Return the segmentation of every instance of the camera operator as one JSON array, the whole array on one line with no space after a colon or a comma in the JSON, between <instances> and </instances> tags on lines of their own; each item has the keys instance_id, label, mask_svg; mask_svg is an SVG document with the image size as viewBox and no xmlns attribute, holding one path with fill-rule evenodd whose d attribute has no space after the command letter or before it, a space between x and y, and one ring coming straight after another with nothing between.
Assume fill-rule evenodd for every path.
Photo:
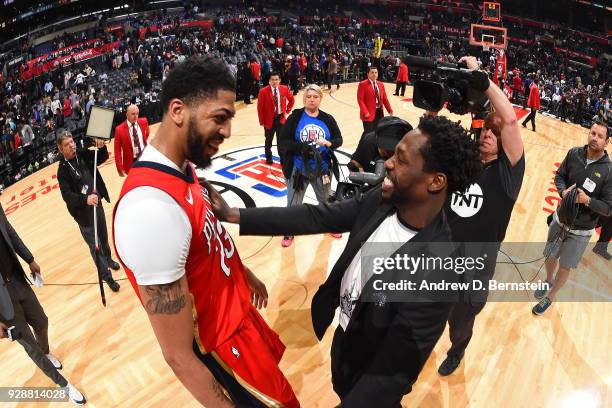
<instances>
[{"instance_id":1,"label":"camera operator","mask_svg":"<svg viewBox=\"0 0 612 408\"><path fill-rule=\"evenodd\" d=\"M568 194L575 195L576 212L570 220L561 213L562 204L553 215L549 228L546 246L543 253L546 257L545 265L547 276L546 280L552 287L548 293L538 289L533 295L541 301L531 309L535 315L541 315L548 309L567 280L571 269L576 268L588 244L600 217L610 217L612 213L612 164L605 149L610 139L610 132L606 124L596 123L590 127L587 145L570 149L556 173L555 184L560 195L564 200ZM557 262L559 267L555 276Z\"/></svg>"},{"instance_id":2,"label":"camera operator","mask_svg":"<svg viewBox=\"0 0 612 408\"><path fill-rule=\"evenodd\" d=\"M54 382L61 387L68 387L69 398L78 405L83 405L86 401L82 394L57 371L62 369L62 363L49 351L48 330L48 319L39 301L30 286L29 281L17 257L18 254L29 266L32 276L35 280L40 279L41 270L34 257L21 239L4 214L2 207L0 207L0 339L9 337L9 327L11 327L11 340L16 340L25 350L34 363Z\"/></svg>"},{"instance_id":3,"label":"camera operator","mask_svg":"<svg viewBox=\"0 0 612 408\"><path fill-rule=\"evenodd\" d=\"M339 174L338 162L333 151L342 145L343 139L336 121L333 116L319 109L323 96L323 91L318 85L310 84L304 90L304 108L295 110L288 117L279 139L279 149L283 151L284 159L282 165L287 187L287 207L295 206L302 203L308 185L312 186L319 204L329 202L331 187L331 177L332 173L338 180ZM281 245L286 248L292 244L294 236L284 236ZM333 234L337 239L340 234Z\"/></svg>"},{"instance_id":4,"label":"camera operator","mask_svg":"<svg viewBox=\"0 0 612 408\"><path fill-rule=\"evenodd\" d=\"M398 251L386 250L385 255L418 256L432 243L447 243L452 239L443 207L452 191L463 191L476 180L481 170L477 146L461 126L443 117L422 117L418 128L407 133L396 147L394 155L384 163L387 173L382 185L352 199L331 204L321 203L317 206L307 204L288 208L263 208L245 209L229 208L220 195L208 184L212 203L218 219L240 224L240 233L246 235L313 234L325 232L351 232L347 244L325 283L321 285L313 299L311 308L313 325L317 337L321 339L334 319L336 309L340 307L339 324L335 332L331 350L333 386L344 407L400 407L403 395L409 392L444 329L450 306L448 302L429 302L420 297L415 301L386 301L387 293L381 292L379 300L373 301L367 296L374 291L368 268L362 267L362 247L364 243L397 243L402 246ZM402 271L397 272L403 279L418 271ZM404 245L409 241L416 245Z\"/></svg>"},{"instance_id":5,"label":"camera operator","mask_svg":"<svg viewBox=\"0 0 612 408\"><path fill-rule=\"evenodd\" d=\"M89 248L97 268L100 278L105 281L113 292L119 292L120 286L113 278L109 269L120 270L120 265L111 258L111 252L108 240L106 221L101 199L103 198L110 203L108 192L99 171L96 175L97 192L93 190L93 178L92 171L94 163L94 152L87 149L77 149L71 133L66 131L57 138L58 151L63 155L58 166L57 177L62 197L66 204L69 212L78 224L82 236ZM108 151L103 141L96 139L96 145L100 150L95 165L99 166L107 160L109 156ZM97 256L94 233L93 210L97 212L97 222L100 256Z\"/></svg>"},{"instance_id":6,"label":"camera operator","mask_svg":"<svg viewBox=\"0 0 612 408\"><path fill-rule=\"evenodd\" d=\"M375 131L364 134L360 139L359 143L347 167L354 172L359 172L374 173L375 169L375 163L377 159L389 159L394 153L395 148L404 135L413 129L411 125L403 119L392 116L388 116L381 119L378 124Z\"/></svg>"},{"instance_id":7,"label":"camera operator","mask_svg":"<svg viewBox=\"0 0 612 408\"><path fill-rule=\"evenodd\" d=\"M484 91L495 111L489 114L484 122L479 139L480 159L485 169L475 184L465 193L454 192L450 201L445 204L454 241L468 243L465 247L470 251L484 251L487 255L487 262L484 270L474 277L485 282L493 277L498 249L504 239L514 205L517 199L521 186L525 169L524 149L514 109L501 89L487 79L481 83L470 84L475 90ZM450 337L452 345L448 352L447 357L439 368L439 374L445 376L454 372L459 365L471 337L476 315L484 308L488 292L478 291L480 293L466 292L464 299L453 305L448 321ZM475 57L463 57L459 62L465 62L469 70L478 70L478 63Z\"/></svg>"}]
</instances>

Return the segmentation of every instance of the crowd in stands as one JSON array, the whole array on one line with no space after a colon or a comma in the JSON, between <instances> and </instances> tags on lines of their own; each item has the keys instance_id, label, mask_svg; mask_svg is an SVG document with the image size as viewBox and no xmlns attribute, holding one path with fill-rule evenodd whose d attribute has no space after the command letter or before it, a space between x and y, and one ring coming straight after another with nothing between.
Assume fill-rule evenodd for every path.
<instances>
[{"instance_id":1,"label":"crowd in stands","mask_svg":"<svg viewBox=\"0 0 612 408\"><path fill-rule=\"evenodd\" d=\"M17 67L0 79L0 184L7 185L53 161L55 133L60 129L83 130L88 112L94 104L114 108L117 112L116 121L123 120L125 108L130 102L140 105L141 114L154 123L162 117L158 96L161 83L175 65L194 55L209 55L225 59L237 79L237 95L247 103L267 81L270 72L280 72L283 83L288 84L294 93L307 83L328 85L364 79L369 63L379 66L380 79L394 83L401 56L411 53L454 63L463 55L478 55L484 68L492 72L495 61L494 56L468 44L466 33L470 23L479 21L479 12L455 14L449 11L435 13L414 5L408 5L399 10L377 8L375 18L347 18L339 12L339 5L313 1L298 4L271 1L253 3L248 7L204 10L215 19L211 30L182 28L181 23L194 17L199 10L193 7L181 14L168 14L162 11L146 17L131 18L126 26L129 30L107 33L102 19L99 27L88 32L102 43L119 42L119 46L94 61L73 62L25 82L21 77L22 67ZM514 77L519 76L522 84L537 77L541 84L543 109L563 119L581 124L596 115L609 121L612 74L609 63L604 58L593 68L571 62L567 54L555 52L554 46L566 47L581 46L580 52L598 56L606 47L585 40L579 33L557 29L547 31L536 27L522 28L511 22L510 34L533 40L532 45L511 42L507 50L508 86L512 87ZM92 39L79 33L62 35L52 41L53 50ZM295 17L272 16L267 13L272 7L292 7L296 10ZM385 39L383 56L379 59L372 58L375 35ZM31 59L45 52L44 48L25 47ZM512 97L517 104L524 104L524 91L516 91ZM555 42L541 41L544 35L554 37ZM410 15L423 16L422 21L410 20ZM143 38L139 35L139 28L146 28ZM458 28L456 33L445 28Z\"/></svg>"}]
</instances>

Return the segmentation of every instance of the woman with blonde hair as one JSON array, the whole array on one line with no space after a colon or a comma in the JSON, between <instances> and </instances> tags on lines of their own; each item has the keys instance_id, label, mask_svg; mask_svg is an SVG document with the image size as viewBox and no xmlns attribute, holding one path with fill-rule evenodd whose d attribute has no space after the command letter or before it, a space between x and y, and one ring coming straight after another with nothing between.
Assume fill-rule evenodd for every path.
<instances>
[{"instance_id":1,"label":"woman with blonde hair","mask_svg":"<svg viewBox=\"0 0 612 408\"><path fill-rule=\"evenodd\" d=\"M310 84L305 87L303 100L304 108L294 110L287 120L279 137L279 154L282 160L283 173L286 178L288 206L293 206L301 204L308 185L312 187L320 204L327 202L330 196L331 180L332 173L338 179L338 163L333 150L341 146L343 141L341 133L336 121L331 115L319 109L323 96L323 91L318 85ZM293 236L285 236L281 243L283 247L289 247L293 241ZM341 234L332 234L337 238Z\"/></svg>"}]
</instances>

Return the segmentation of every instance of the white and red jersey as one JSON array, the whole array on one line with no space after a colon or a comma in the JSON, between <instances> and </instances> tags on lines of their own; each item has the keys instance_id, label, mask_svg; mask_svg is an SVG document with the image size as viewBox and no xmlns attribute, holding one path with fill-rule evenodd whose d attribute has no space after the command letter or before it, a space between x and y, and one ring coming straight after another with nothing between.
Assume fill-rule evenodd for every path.
<instances>
[{"instance_id":1,"label":"white and red jersey","mask_svg":"<svg viewBox=\"0 0 612 408\"><path fill-rule=\"evenodd\" d=\"M140 161L134 164L124 184L113 215L114 230L116 212L123 197L132 190L141 187L151 187L161 190L173 198L186 214L191 225L191 239L185 263L185 272L194 306L194 317L197 323L195 332L197 341L205 353L215 349L232 335L242 323L250 307L250 290L246 281L245 270L234 243L230 235L213 213L207 190L199 185L193 165L188 165L185 174L163 164L154 162ZM121 251L116 248L117 253L129 279L139 298L138 284L134 274L121 258ZM155 219L149 221L154 224Z\"/></svg>"}]
</instances>

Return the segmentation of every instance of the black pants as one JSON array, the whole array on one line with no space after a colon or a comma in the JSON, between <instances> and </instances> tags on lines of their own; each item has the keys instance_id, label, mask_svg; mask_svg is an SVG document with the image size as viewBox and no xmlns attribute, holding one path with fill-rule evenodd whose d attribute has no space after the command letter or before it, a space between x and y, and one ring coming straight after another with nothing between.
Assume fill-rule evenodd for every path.
<instances>
[{"instance_id":1,"label":"black pants","mask_svg":"<svg viewBox=\"0 0 612 408\"><path fill-rule=\"evenodd\" d=\"M532 126L532 130L535 131L535 118L537 110L535 108L531 108L531 112L529 114L522 123L523 127L524 125L525 127L527 122L531 122Z\"/></svg>"},{"instance_id":2,"label":"black pants","mask_svg":"<svg viewBox=\"0 0 612 408\"><path fill-rule=\"evenodd\" d=\"M600 236L598 242L602 242L607 243L612 239L612 217L608 217L606 218L602 218L601 221L601 225L602 227Z\"/></svg>"},{"instance_id":3,"label":"black pants","mask_svg":"<svg viewBox=\"0 0 612 408\"><path fill-rule=\"evenodd\" d=\"M396 87L394 95L405 96L406 82L397 82L396 85Z\"/></svg>"},{"instance_id":4,"label":"black pants","mask_svg":"<svg viewBox=\"0 0 612 408\"><path fill-rule=\"evenodd\" d=\"M327 83L328 89L331 89L332 84L334 84L338 87L339 87L339 83L337 79L337 73L328 73L327 76Z\"/></svg>"},{"instance_id":5,"label":"black pants","mask_svg":"<svg viewBox=\"0 0 612 408\"><path fill-rule=\"evenodd\" d=\"M277 141L280 134L282 128L281 119L281 115L276 115L274 118L272 128L270 129L265 129L265 151L266 161L268 164L272 164L272 153L271 149L273 142L274 136L276 133Z\"/></svg>"},{"instance_id":6,"label":"black pants","mask_svg":"<svg viewBox=\"0 0 612 408\"><path fill-rule=\"evenodd\" d=\"M450 332L450 338L452 345L447 354L454 357L462 358L472 336L475 319L476 315L481 312L487 302L475 303L474 304L467 302L457 302L452 306L448 321Z\"/></svg>"},{"instance_id":7,"label":"black pants","mask_svg":"<svg viewBox=\"0 0 612 408\"><path fill-rule=\"evenodd\" d=\"M111 252L108 240L108 236L104 210L103 209L101 200L96 208L97 212L98 238L100 249L100 253L96 254L93 220L93 212L91 212L92 221L86 225L78 225L83 238L88 246L92 257L96 265L99 274L103 281L110 281L112 277L109 267L109 262L111 258Z\"/></svg>"},{"instance_id":8,"label":"black pants","mask_svg":"<svg viewBox=\"0 0 612 408\"><path fill-rule=\"evenodd\" d=\"M362 123L363 123L364 132L367 133L375 130L377 125L380 120L384 115L383 112L383 108L381 107L376 110L376 112L374 120L370 122L363 121Z\"/></svg>"},{"instance_id":9,"label":"black pants","mask_svg":"<svg viewBox=\"0 0 612 408\"><path fill-rule=\"evenodd\" d=\"M8 326L15 326L15 334L17 338L17 342L21 345L32 360L51 380L61 387L66 387L68 383L66 379L62 376L45 355L49 353L48 332L48 319L42 307L33 291L27 283L22 278L17 278L7 283L7 288L12 301L15 315L12 320L1 320Z\"/></svg>"}]
</instances>

